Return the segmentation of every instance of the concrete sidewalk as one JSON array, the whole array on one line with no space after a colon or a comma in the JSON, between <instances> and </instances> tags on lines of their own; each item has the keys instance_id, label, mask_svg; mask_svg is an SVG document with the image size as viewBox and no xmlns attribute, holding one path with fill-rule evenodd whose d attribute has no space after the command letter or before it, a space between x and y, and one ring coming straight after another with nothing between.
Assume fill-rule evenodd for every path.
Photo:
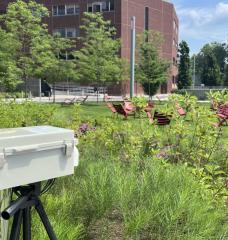
<instances>
[{"instance_id":1,"label":"concrete sidewalk","mask_svg":"<svg viewBox=\"0 0 228 240\"><path fill-rule=\"evenodd\" d=\"M53 97L36 97L28 99L20 98L19 98L14 101L18 102L22 102L28 100L30 100L34 102L48 103L52 103L53 101ZM77 99L81 99L86 96L65 95L59 95L55 96L55 102L58 103L62 103L67 99L73 100L74 98ZM157 101L155 100L164 101L168 100L169 94L158 94L154 96L153 95L152 100ZM123 97L121 96L107 96L109 97L109 101L114 102L119 101L123 101ZM86 101L87 102L97 102L97 96L95 95L90 95ZM99 102L103 102L104 100L104 96L105 95L102 94L98 95L98 100ZM149 99L149 96L143 96L145 97ZM6 101L10 100L14 100L12 99L7 99Z\"/></svg>"}]
</instances>

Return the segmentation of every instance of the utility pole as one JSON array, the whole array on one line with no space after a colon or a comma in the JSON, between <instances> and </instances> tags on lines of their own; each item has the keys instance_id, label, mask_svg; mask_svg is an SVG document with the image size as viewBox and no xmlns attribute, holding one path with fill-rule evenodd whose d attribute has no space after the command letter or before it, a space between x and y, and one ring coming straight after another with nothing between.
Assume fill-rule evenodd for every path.
<instances>
[{"instance_id":1,"label":"utility pole","mask_svg":"<svg viewBox=\"0 0 228 240\"><path fill-rule=\"evenodd\" d=\"M195 88L196 80L196 56L194 53L193 58L193 88Z\"/></svg>"},{"instance_id":2,"label":"utility pole","mask_svg":"<svg viewBox=\"0 0 228 240\"><path fill-rule=\"evenodd\" d=\"M135 55L136 39L136 34L135 25L136 19L134 15L131 19L131 71L130 88L130 98L134 97L134 91L135 75Z\"/></svg>"}]
</instances>

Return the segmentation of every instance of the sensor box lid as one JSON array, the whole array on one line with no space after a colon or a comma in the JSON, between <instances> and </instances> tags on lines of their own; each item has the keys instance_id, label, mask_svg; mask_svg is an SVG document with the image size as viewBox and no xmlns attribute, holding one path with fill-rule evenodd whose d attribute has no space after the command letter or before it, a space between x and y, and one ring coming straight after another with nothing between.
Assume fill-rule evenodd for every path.
<instances>
[{"instance_id":1,"label":"sensor box lid","mask_svg":"<svg viewBox=\"0 0 228 240\"><path fill-rule=\"evenodd\" d=\"M32 127L6 129L0 129L0 190L27 184L59 177L72 174L74 173L74 165L78 163L78 152L75 146L77 144L74 138L74 132L71 130L47 126L38 126Z\"/></svg>"}]
</instances>

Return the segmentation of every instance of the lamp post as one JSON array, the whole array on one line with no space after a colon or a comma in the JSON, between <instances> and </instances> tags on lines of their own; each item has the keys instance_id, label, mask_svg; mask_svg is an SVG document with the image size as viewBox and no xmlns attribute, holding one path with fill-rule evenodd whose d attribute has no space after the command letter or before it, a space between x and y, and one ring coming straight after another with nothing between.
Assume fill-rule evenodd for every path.
<instances>
[{"instance_id":1,"label":"lamp post","mask_svg":"<svg viewBox=\"0 0 228 240\"><path fill-rule=\"evenodd\" d=\"M134 15L131 19L131 71L130 88L130 98L134 97L134 90L135 74L135 48L136 42L135 44L136 38L135 24L136 20L136 19Z\"/></svg>"},{"instance_id":2,"label":"lamp post","mask_svg":"<svg viewBox=\"0 0 228 240\"><path fill-rule=\"evenodd\" d=\"M196 56L194 53L193 58L193 90L195 88L196 80Z\"/></svg>"}]
</instances>

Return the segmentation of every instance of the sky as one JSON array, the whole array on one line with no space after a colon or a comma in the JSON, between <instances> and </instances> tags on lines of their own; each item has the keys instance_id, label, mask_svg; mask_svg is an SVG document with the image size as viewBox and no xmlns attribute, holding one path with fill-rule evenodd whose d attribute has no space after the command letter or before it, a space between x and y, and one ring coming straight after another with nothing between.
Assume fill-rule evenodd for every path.
<instances>
[{"instance_id":1,"label":"sky","mask_svg":"<svg viewBox=\"0 0 228 240\"><path fill-rule=\"evenodd\" d=\"M191 54L198 53L204 44L215 41L220 42L228 42L228 0L214 1L216 0L171 0L174 4L179 18L180 24L180 41L185 40L189 45L191 52Z\"/></svg>"}]
</instances>

